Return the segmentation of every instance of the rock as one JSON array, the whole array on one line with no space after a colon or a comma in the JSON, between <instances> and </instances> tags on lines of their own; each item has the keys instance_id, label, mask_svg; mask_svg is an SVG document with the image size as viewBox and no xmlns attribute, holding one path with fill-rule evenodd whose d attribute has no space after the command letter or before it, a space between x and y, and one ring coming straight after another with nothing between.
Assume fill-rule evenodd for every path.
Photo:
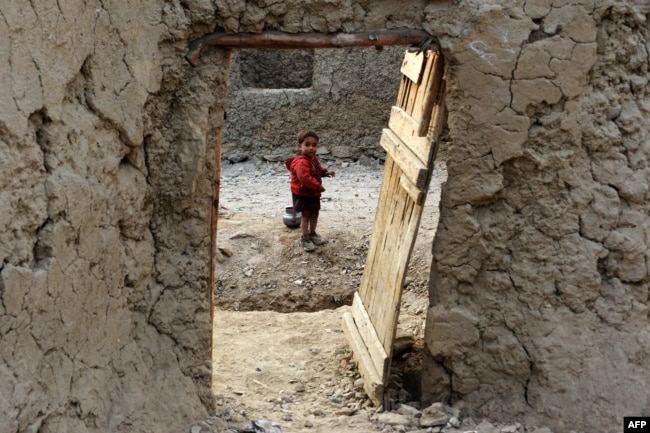
<instances>
[{"instance_id":1,"label":"rock","mask_svg":"<svg viewBox=\"0 0 650 433\"><path fill-rule=\"evenodd\" d=\"M373 420L379 423L393 426L402 425L407 426L411 424L410 418L402 414L397 413L393 412L384 412L373 416Z\"/></svg>"},{"instance_id":2,"label":"rock","mask_svg":"<svg viewBox=\"0 0 650 433\"><path fill-rule=\"evenodd\" d=\"M393 347L393 359L400 356L411 349L415 343L415 337L411 334L404 330L398 329L395 339Z\"/></svg>"},{"instance_id":3,"label":"rock","mask_svg":"<svg viewBox=\"0 0 650 433\"><path fill-rule=\"evenodd\" d=\"M361 165L369 167L372 166L372 162L373 162L371 158L365 155L361 155L358 160L358 163Z\"/></svg>"},{"instance_id":4,"label":"rock","mask_svg":"<svg viewBox=\"0 0 650 433\"><path fill-rule=\"evenodd\" d=\"M266 420L256 420L250 422L246 425L242 431L242 433L283 433L278 423Z\"/></svg>"},{"instance_id":5,"label":"rock","mask_svg":"<svg viewBox=\"0 0 650 433\"><path fill-rule=\"evenodd\" d=\"M444 425L450 420L444 409L443 403L436 402L422 411L422 415L420 419L420 425L423 427L430 427Z\"/></svg>"},{"instance_id":6,"label":"rock","mask_svg":"<svg viewBox=\"0 0 650 433\"><path fill-rule=\"evenodd\" d=\"M336 411L335 414L338 415L351 416L357 413L358 411L358 409L354 408L347 408Z\"/></svg>"},{"instance_id":7,"label":"rock","mask_svg":"<svg viewBox=\"0 0 650 433\"><path fill-rule=\"evenodd\" d=\"M497 428L492 425L489 421L485 420L483 420L476 428L476 430L480 431L482 433L501 433L500 429Z\"/></svg>"},{"instance_id":8,"label":"rock","mask_svg":"<svg viewBox=\"0 0 650 433\"><path fill-rule=\"evenodd\" d=\"M223 255L223 256L230 257L233 255L233 251L231 248L227 247L218 247L218 249L219 253Z\"/></svg>"},{"instance_id":9,"label":"rock","mask_svg":"<svg viewBox=\"0 0 650 433\"><path fill-rule=\"evenodd\" d=\"M263 159L270 162L279 162L284 161L289 158L291 157L291 155L284 153L277 153L275 154L267 154L263 155Z\"/></svg>"},{"instance_id":10,"label":"rock","mask_svg":"<svg viewBox=\"0 0 650 433\"><path fill-rule=\"evenodd\" d=\"M422 411L418 409L408 405L404 404L400 404L397 410L398 413L409 416L417 418L421 416L422 415Z\"/></svg>"},{"instance_id":11,"label":"rock","mask_svg":"<svg viewBox=\"0 0 650 433\"><path fill-rule=\"evenodd\" d=\"M247 160L248 156L246 154L240 153L234 153L227 156L226 159L232 163L239 163Z\"/></svg>"},{"instance_id":12,"label":"rock","mask_svg":"<svg viewBox=\"0 0 650 433\"><path fill-rule=\"evenodd\" d=\"M355 149L349 146L334 146L331 150L332 157L333 156L337 158L350 158L354 156Z\"/></svg>"},{"instance_id":13,"label":"rock","mask_svg":"<svg viewBox=\"0 0 650 433\"><path fill-rule=\"evenodd\" d=\"M243 232L239 232L234 234L229 238L231 239L238 239L254 237L251 234L244 231Z\"/></svg>"}]
</instances>

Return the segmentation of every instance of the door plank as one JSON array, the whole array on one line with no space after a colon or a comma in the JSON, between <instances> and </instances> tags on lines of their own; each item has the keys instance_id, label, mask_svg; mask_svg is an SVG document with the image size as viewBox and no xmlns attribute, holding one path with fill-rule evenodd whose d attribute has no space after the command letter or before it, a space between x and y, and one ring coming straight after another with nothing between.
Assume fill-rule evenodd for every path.
<instances>
[{"instance_id":1,"label":"door plank","mask_svg":"<svg viewBox=\"0 0 650 433\"><path fill-rule=\"evenodd\" d=\"M400 167L411 182L421 189L425 189L427 185L428 169L426 165L396 136L394 132L387 128L384 128L381 136L380 143L386 151Z\"/></svg>"},{"instance_id":2,"label":"door plank","mask_svg":"<svg viewBox=\"0 0 650 433\"><path fill-rule=\"evenodd\" d=\"M430 89L432 82L432 73L436 57L436 54L428 52L424 66L423 77L421 85L417 87L416 93L412 96L413 102L408 112L414 118L418 119L428 127L429 121L426 116L431 114L427 112L427 102L430 97Z\"/></svg>"},{"instance_id":3,"label":"door plank","mask_svg":"<svg viewBox=\"0 0 650 433\"><path fill-rule=\"evenodd\" d=\"M342 319L344 329L346 334L347 340L356 359L360 373L364 380L364 389L369 397L375 405L379 406L383 403L384 383L382 376L376 370L368 352L363 338L359 332L351 312L345 312Z\"/></svg>"},{"instance_id":4,"label":"door plank","mask_svg":"<svg viewBox=\"0 0 650 433\"><path fill-rule=\"evenodd\" d=\"M400 185L413 201L417 205L422 205L424 198L424 192L415 186L405 175L400 175Z\"/></svg>"},{"instance_id":5,"label":"door plank","mask_svg":"<svg viewBox=\"0 0 650 433\"><path fill-rule=\"evenodd\" d=\"M399 315L403 284L419 227L423 207L437 149L439 135L444 125L445 112L444 101L444 59L441 54L427 51L422 56L421 73L416 78L414 66L408 62L415 56L405 56L405 72L400 82L400 89L396 106L392 109L388 127L382 131L380 143L387 153L378 206L362 279L350 312L344 313L344 328L354 355L359 363L359 370L366 383L364 388L374 403L386 407L389 403L385 385L389 378L392 353Z\"/></svg>"},{"instance_id":6,"label":"door plank","mask_svg":"<svg viewBox=\"0 0 650 433\"><path fill-rule=\"evenodd\" d=\"M413 83L419 84L422 76L422 72L424 61L424 54L422 53L418 54L413 52L406 51L401 67L400 72L410 79Z\"/></svg>"},{"instance_id":7,"label":"door plank","mask_svg":"<svg viewBox=\"0 0 650 433\"><path fill-rule=\"evenodd\" d=\"M359 333L362 337L375 369L383 378L389 373L388 369L389 365L388 360L388 355L378 336L372 321L365 308L358 292L355 292L353 302L351 308L351 313L357 327Z\"/></svg>"},{"instance_id":8,"label":"door plank","mask_svg":"<svg viewBox=\"0 0 650 433\"><path fill-rule=\"evenodd\" d=\"M431 139L426 136L426 130L424 135L420 134L421 128L421 124L404 110L394 105L391 110L388 126L403 143L425 164L429 161L432 148Z\"/></svg>"},{"instance_id":9,"label":"door plank","mask_svg":"<svg viewBox=\"0 0 650 433\"><path fill-rule=\"evenodd\" d=\"M434 108L441 100L440 86L444 86L444 80L442 80L444 73L444 62L442 56L437 52L433 57L431 68L431 72L427 75L428 81L426 88L426 92L423 96L423 103L419 135L423 136L428 134Z\"/></svg>"}]
</instances>

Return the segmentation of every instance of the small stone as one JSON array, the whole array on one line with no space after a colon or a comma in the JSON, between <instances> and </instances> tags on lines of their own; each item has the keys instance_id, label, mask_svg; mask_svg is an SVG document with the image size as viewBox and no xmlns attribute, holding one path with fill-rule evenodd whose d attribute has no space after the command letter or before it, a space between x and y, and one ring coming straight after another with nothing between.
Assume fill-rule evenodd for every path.
<instances>
[{"instance_id":1,"label":"small stone","mask_svg":"<svg viewBox=\"0 0 650 433\"><path fill-rule=\"evenodd\" d=\"M358 411L358 409L354 408L343 408L345 409L341 409L335 412L336 415L351 416L357 413Z\"/></svg>"},{"instance_id":2,"label":"small stone","mask_svg":"<svg viewBox=\"0 0 650 433\"><path fill-rule=\"evenodd\" d=\"M431 427L435 426L446 425L449 420L449 416L445 413L443 404L439 402L436 402L422 411L422 415L420 419L420 425L423 427Z\"/></svg>"},{"instance_id":3,"label":"small stone","mask_svg":"<svg viewBox=\"0 0 650 433\"><path fill-rule=\"evenodd\" d=\"M448 422L451 427L456 428L460 427L461 424L459 419L456 417L451 417Z\"/></svg>"},{"instance_id":4,"label":"small stone","mask_svg":"<svg viewBox=\"0 0 650 433\"><path fill-rule=\"evenodd\" d=\"M422 411L411 406L404 404L400 404L399 408L398 408L397 412L404 415L415 417L419 417L422 415Z\"/></svg>"},{"instance_id":5,"label":"small stone","mask_svg":"<svg viewBox=\"0 0 650 433\"><path fill-rule=\"evenodd\" d=\"M384 424L393 426L402 425L410 425L410 419L406 416L398 413L390 412L384 412L379 414L375 417L375 421Z\"/></svg>"},{"instance_id":6,"label":"small stone","mask_svg":"<svg viewBox=\"0 0 650 433\"><path fill-rule=\"evenodd\" d=\"M361 155L358 160L359 164L365 166L369 167L372 163L372 159L365 155Z\"/></svg>"},{"instance_id":7,"label":"small stone","mask_svg":"<svg viewBox=\"0 0 650 433\"><path fill-rule=\"evenodd\" d=\"M306 420L304 424L304 425L306 428L310 428L313 427L313 422L310 420Z\"/></svg>"},{"instance_id":8,"label":"small stone","mask_svg":"<svg viewBox=\"0 0 650 433\"><path fill-rule=\"evenodd\" d=\"M248 156L246 154L240 153L234 153L229 155L228 154L227 159L232 163L239 163L247 160Z\"/></svg>"},{"instance_id":9,"label":"small stone","mask_svg":"<svg viewBox=\"0 0 650 433\"><path fill-rule=\"evenodd\" d=\"M200 426L193 426L191 429L191 433L201 433L202 429Z\"/></svg>"},{"instance_id":10,"label":"small stone","mask_svg":"<svg viewBox=\"0 0 650 433\"><path fill-rule=\"evenodd\" d=\"M289 158L291 156L290 155L282 153L278 153L276 154L269 154L263 155L263 159L270 162L278 162L283 161Z\"/></svg>"},{"instance_id":11,"label":"small stone","mask_svg":"<svg viewBox=\"0 0 650 433\"><path fill-rule=\"evenodd\" d=\"M499 433L502 431L501 430L492 425L489 421L485 420L484 420L475 428L479 431L483 433Z\"/></svg>"},{"instance_id":12,"label":"small stone","mask_svg":"<svg viewBox=\"0 0 650 433\"><path fill-rule=\"evenodd\" d=\"M315 408L311 410L311 414L312 414L315 416L325 416L325 414L323 410L319 408Z\"/></svg>"}]
</instances>

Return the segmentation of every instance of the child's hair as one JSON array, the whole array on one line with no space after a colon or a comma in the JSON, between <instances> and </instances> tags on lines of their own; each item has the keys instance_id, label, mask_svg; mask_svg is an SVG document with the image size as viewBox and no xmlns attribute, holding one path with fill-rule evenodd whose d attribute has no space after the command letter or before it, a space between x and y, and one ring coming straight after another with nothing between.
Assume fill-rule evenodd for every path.
<instances>
[{"instance_id":1,"label":"child's hair","mask_svg":"<svg viewBox=\"0 0 650 433\"><path fill-rule=\"evenodd\" d=\"M310 129L302 129L297 133L297 137L298 145L299 145L308 137L312 137L319 141L319 138L315 131L314 131Z\"/></svg>"}]
</instances>

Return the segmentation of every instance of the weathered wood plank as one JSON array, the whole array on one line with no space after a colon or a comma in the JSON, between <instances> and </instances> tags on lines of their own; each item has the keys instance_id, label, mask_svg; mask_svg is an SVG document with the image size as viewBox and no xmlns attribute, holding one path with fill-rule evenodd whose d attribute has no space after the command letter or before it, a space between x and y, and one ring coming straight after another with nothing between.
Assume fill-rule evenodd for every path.
<instances>
[{"instance_id":1,"label":"weathered wood plank","mask_svg":"<svg viewBox=\"0 0 650 433\"><path fill-rule=\"evenodd\" d=\"M355 293L352 305L350 310L356 324L358 331L362 338L366 346L374 367L379 374L383 377L387 377L388 372L388 355L381 343L371 319L367 312L361 299L358 293Z\"/></svg>"},{"instance_id":2,"label":"weathered wood plank","mask_svg":"<svg viewBox=\"0 0 650 433\"><path fill-rule=\"evenodd\" d=\"M428 173L429 171L427 167L390 129L384 128L381 135L380 143L385 150L395 161L403 171L406 176L420 189L425 189L427 185Z\"/></svg>"},{"instance_id":3,"label":"weathered wood plank","mask_svg":"<svg viewBox=\"0 0 650 433\"><path fill-rule=\"evenodd\" d=\"M359 333L353 317L351 313L345 312L342 319L344 331L354 357L356 359L359 371L364 380L364 389L375 405L379 406L383 403L384 385L381 377L374 367L362 337Z\"/></svg>"},{"instance_id":4,"label":"weathered wood plank","mask_svg":"<svg viewBox=\"0 0 650 433\"><path fill-rule=\"evenodd\" d=\"M418 54L416 53L407 51L404 57L403 62L400 69L401 73L408 77L413 83L419 84L422 76L422 71L425 58L423 53Z\"/></svg>"},{"instance_id":5,"label":"weathered wood plank","mask_svg":"<svg viewBox=\"0 0 650 433\"><path fill-rule=\"evenodd\" d=\"M424 198L424 192L418 188L403 174L400 178L400 185L409 196L413 200L416 205L422 205Z\"/></svg>"},{"instance_id":6,"label":"weathered wood plank","mask_svg":"<svg viewBox=\"0 0 650 433\"><path fill-rule=\"evenodd\" d=\"M403 143L425 164L429 161L432 149L431 139L426 136L426 130L424 135L420 135L421 126L419 122L402 109L394 105L391 110L391 115L389 119L388 126Z\"/></svg>"},{"instance_id":7,"label":"weathered wood plank","mask_svg":"<svg viewBox=\"0 0 650 433\"><path fill-rule=\"evenodd\" d=\"M431 68L432 70L428 76L428 89L423 98L422 117L420 126L419 135L427 135L429 132L433 111L435 106L440 103L440 99L441 95L440 91L440 87L444 85L444 59L440 53L436 52L433 56L433 64Z\"/></svg>"},{"instance_id":8,"label":"weathered wood plank","mask_svg":"<svg viewBox=\"0 0 650 433\"><path fill-rule=\"evenodd\" d=\"M395 171L399 168L389 153L386 159L382 183L380 189L379 200L374 223L373 232L369 245L365 267L365 270L380 268L377 261L381 255L383 238L382 232L388 224L390 198L392 194L391 179L396 175ZM371 298L372 294L376 287L376 282L380 277L378 272L368 272L364 271L359 289L359 293L364 301L364 305L368 305L367 301Z\"/></svg>"},{"instance_id":9,"label":"weathered wood plank","mask_svg":"<svg viewBox=\"0 0 650 433\"><path fill-rule=\"evenodd\" d=\"M422 82L421 82L420 86L417 86L417 91L412 96L412 103L410 109L406 111L413 117L422 121L426 121L427 128L429 123L426 118L427 114L425 110L425 106L430 92L432 70L435 62L435 53L427 52L424 66Z\"/></svg>"},{"instance_id":10,"label":"weathered wood plank","mask_svg":"<svg viewBox=\"0 0 650 433\"><path fill-rule=\"evenodd\" d=\"M391 235L387 241L395 246L390 257L385 257L381 270L382 274L382 283L381 304L374 305L372 313L368 310L372 317L382 318L377 323L373 322L384 347L390 356L392 352L392 343L395 333L404 278L406 273L408 261L415 238L409 228L412 224L413 218L420 217L414 211L414 203L402 189L400 184L400 191L393 198L395 203L393 216L391 220L391 225L388 229ZM374 311L374 307L382 309Z\"/></svg>"},{"instance_id":11,"label":"weathered wood plank","mask_svg":"<svg viewBox=\"0 0 650 433\"><path fill-rule=\"evenodd\" d=\"M387 265L386 261L393 257L394 249L398 247L393 241L394 233L392 228L396 204L395 197L400 194L404 194L399 182L403 172L389 155L380 196L382 200L381 213L374 227L367 259L366 269L372 267L376 272L364 272L359 292L367 311L371 314L374 324L378 323L376 311L384 308L383 303L384 294L385 275L383 271Z\"/></svg>"}]
</instances>

